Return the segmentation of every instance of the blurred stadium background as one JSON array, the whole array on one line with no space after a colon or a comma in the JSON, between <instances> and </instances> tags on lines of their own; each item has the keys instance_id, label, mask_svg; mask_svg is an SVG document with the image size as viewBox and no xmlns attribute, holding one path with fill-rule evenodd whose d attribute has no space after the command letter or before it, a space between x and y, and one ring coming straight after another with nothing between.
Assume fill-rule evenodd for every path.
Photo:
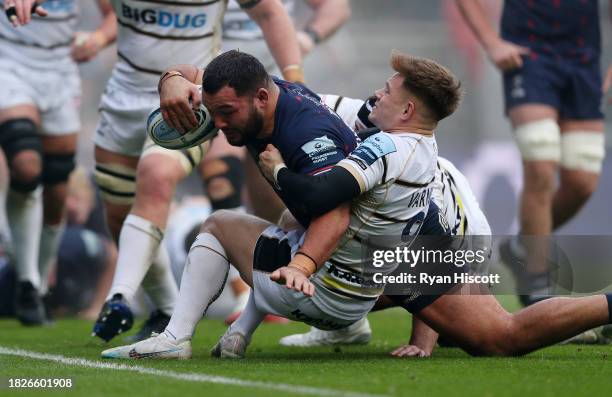
<instances>
[{"instance_id":1,"label":"blurred stadium background","mask_svg":"<svg viewBox=\"0 0 612 397\"><path fill-rule=\"evenodd\" d=\"M317 92L364 98L380 87L389 72L388 61L389 51L394 48L417 55L432 58L450 67L464 83L465 99L458 113L441 123L438 133L440 154L452 160L467 176L496 235L517 233L517 197L521 184L520 158L511 137L509 125L504 116L500 74L489 62L455 9L452 0L351 0L352 16L345 26L332 38L316 47L304 62L308 86ZM114 46L103 52L97 59L82 66L83 88L83 103L82 114L84 125L79 148L79 162L89 168L93 166L93 149L92 138L97 120L97 104L115 59ZM583 211L561 230L561 234L608 234L610 230L609 198L612 194L612 179L605 176L612 174L612 120L612 105L604 103L607 125L607 156L599 188ZM602 65L608 65L612 59L612 26L608 1L600 1L603 44ZM95 2L83 2L82 29L90 29L97 21L98 15ZM308 20L308 7L300 0L296 0L298 25ZM496 19L503 1L499 0L486 0L490 13ZM179 192L185 192L200 184L188 181Z\"/></svg>"}]
</instances>

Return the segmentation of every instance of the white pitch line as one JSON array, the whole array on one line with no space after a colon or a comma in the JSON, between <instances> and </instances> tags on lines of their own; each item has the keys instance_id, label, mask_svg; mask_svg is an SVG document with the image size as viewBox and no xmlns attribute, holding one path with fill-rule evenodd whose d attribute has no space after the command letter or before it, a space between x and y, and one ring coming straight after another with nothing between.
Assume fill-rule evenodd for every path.
<instances>
[{"instance_id":1,"label":"white pitch line","mask_svg":"<svg viewBox=\"0 0 612 397\"><path fill-rule=\"evenodd\" d=\"M328 397L387 397L389 396L344 391L322 388L269 382L253 381L201 373L185 373L163 370L132 365L120 364L95 361L79 358L73 358L62 356L0 346L0 355L9 355L56 362L67 365L99 369L104 369L134 372L142 374L175 379L194 382L200 382L220 384L245 387L250 387L287 392L297 394L314 395Z\"/></svg>"}]
</instances>

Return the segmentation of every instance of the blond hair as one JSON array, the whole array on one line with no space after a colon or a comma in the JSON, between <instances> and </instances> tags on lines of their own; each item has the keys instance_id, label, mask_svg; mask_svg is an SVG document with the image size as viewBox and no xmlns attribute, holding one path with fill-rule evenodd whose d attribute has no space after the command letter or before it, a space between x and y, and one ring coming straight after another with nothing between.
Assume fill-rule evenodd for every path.
<instances>
[{"instance_id":1,"label":"blond hair","mask_svg":"<svg viewBox=\"0 0 612 397\"><path fill-rule=\"evenodd\" d=\"M415 95L426 107L430 112L429 116L437 122L451 115L458 107L462 97L461 86L461 82L445 67L430 59L413 56L393 50L391 54L390 61L391 67L404 78L403 87L409 92Z\"/></svg>"}]
</instances>

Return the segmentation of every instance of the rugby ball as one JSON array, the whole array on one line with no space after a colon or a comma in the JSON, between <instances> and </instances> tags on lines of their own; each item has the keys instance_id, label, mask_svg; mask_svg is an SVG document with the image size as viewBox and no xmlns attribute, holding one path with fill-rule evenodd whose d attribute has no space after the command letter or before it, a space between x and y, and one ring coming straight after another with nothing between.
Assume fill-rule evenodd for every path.
<instances>
[{"instance_id":1,"label":"rugby ball","mask_svg":"<svg viewBox=\"0 0 612 397\"><path fill-rule=\"evenodd\" d=\"M153 141L160 146L169 149L177 150L191 148L211 139L217 135L219 129L215 127L214 123L207 108L202 104L195 114L198 121L197 127L183 134L167 125L162 116L160 107L154 110L149 114L147 121L147 130L149 135Z\"/></svg>"}]
</instances>

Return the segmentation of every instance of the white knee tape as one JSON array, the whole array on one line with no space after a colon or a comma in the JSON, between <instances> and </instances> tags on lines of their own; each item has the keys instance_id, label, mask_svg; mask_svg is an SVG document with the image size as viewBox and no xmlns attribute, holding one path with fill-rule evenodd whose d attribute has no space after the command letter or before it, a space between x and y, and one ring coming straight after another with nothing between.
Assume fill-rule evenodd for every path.
<instances>
[{"instance_id":1,"label":"white knee tape","mask_svg":"<svg viewBox=\"0 0 612 397\"><path fill-rule=\"evenodd\" d=\"M554 161L559 162L561 158L561 146L560 129L556 121L552 119L544 119L532 122L518 126L515 130L515 139L523 159L533 161Z\"/></svg>"},{"instance_id":2,"label":"white knee tape","mask_svg":"<svg viewBox=\"0 0 612 397\"><path fill-rule=\"evenodd\" d=\"M147 137L141 157L144 157L151 154L162 154L175 159L180 163L181 167L185 170L186 174L190 174L195 167L200 163L210 146L210 141L206 141L199 145L188 149L178 150L165 149L155 144Z\"/></svg>"},{"instance_id":3,"label":"white knee tape","mask_svg":"<svg viewBox=\"0 0 612 397\"><path fill-rule=\"evenodd\" d=\"M561 149L562 153L561 162L562 167L569 169L590 172L599 174L602 170L602 166L605 155L605 137L603 133L590 131L569 131L561 135Z\"/></svg>"},{"instance_id":4,"label":"white knee tape","mask_svg":"<svg viewBox=\"0 0 612 397\"><path fill-rule=\"evenodd\" d=\"M122 164L104 163L98 163L95 169L94 176L97 184L100 190L100 193L103 199L114 204L129 205L133 204L136 188L136 170Z\"/></svg>"}]
</instances>

